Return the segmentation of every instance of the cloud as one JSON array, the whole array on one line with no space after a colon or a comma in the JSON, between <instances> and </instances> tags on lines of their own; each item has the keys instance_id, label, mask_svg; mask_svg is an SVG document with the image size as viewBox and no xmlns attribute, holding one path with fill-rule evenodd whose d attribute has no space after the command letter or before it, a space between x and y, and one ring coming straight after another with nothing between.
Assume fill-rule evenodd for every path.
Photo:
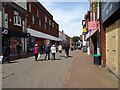
<instances>
[{"instance_id":1,"label":"cloud","mask_svg":"<svg viewBox=\"0 0 120 90\"><path fill-rule=\"evenodd\" d=\"M64 2L60 3L62 2L57 3L53 2L42 2L42 5L45 6L46 9L53 15L53 19L59 24L59 30L62 31L62 30L68 35L72 37L75 36L80 36L78 35L82 34L82 27L81 23L84 18L85 12L86 14L88 9L89 11L89 6L87 2L85 3L86 2L82 3L83 2L79 3L81 2L77 3L68 3L70 2L66 3Z\"/></svg>"}]
</instances>

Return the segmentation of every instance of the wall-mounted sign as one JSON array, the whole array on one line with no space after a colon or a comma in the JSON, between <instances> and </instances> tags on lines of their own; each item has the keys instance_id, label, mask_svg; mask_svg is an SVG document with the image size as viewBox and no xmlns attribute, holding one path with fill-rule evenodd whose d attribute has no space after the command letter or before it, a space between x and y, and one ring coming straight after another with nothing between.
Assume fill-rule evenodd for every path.
<instances>
[{"instance_id":1,"label":"wall-mounted sign","mask_svg":"<svg viewBox=\"0 0 120 90\"><path fill-rule=\"evenodd\" d=\"M8 30L7 29L3 29L5 30L1 33L4 34L8 34Z\"/></svg>"},{"instance_id":2,"label":"wall-mounted sign","mask_svg":"<svg viewBox=\"0 0 120 90\"><path fill-rule=\"evenodd\" d=\"M101 3L102 13L102 23L103 23L112 15L114 15L112 14L120 8L120 1L118 2L103 2Z\"/></svg>"},{"instance_id":3,"label":"wall-mounted sign","mask_svg":"<svg viewBox=\"0 0 120 90\"><path fill-rule=\"evenodd\" d=\"M85 33L87 32L86 28L83 28L82 32L83 30L83 33Z\"/></svg>"},{"instance_id":4,"label":"wall-mounted sign","mask_svg":"<svg viewBox=\"0 0 120 90\"><path fill-rule=\"evenodd\" d=\"M99 22L95 21L92 21L88 22L88 30L96 30L100 29L100 25Z\"/></svg>"}]
</instances>

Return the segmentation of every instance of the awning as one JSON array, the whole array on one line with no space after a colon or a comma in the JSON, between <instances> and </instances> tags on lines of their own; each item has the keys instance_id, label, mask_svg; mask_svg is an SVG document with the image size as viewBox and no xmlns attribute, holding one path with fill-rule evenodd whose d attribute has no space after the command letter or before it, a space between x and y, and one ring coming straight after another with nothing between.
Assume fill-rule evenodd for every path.
<instances>
[{"instance_id":1,"label":"awning","mask_svg":"<svg viewBox=\"0 0 120 90\"><path fill-rule=\"evenodd\" d=\"M62 41L62 39L49 35L35 30L33 29L27 28L28 33L32 34L30 35L35 37L42 38L51 40L58 41Z\"/></svg>"},{"instance_id":2,"label":"awning","mask_svg":"<svg viewBox=\"0 0 120 90\"><path fill-rule=\"evenodd\" d=\"M86 40L92 36L96 31L97 33L97 30L91 30L87 33L86 38Z\"/></svg>"}]
</instances>

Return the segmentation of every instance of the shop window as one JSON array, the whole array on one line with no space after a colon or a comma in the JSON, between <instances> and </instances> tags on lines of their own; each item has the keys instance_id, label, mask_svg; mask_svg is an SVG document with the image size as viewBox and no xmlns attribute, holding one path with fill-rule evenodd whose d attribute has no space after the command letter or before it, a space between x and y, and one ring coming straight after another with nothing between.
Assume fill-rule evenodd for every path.
<instances>
[{"instance_id":1,"label":"shop window","mask_svg":"<svg viewBox=\"0 0 120 90\"><path fill-rule=\"evenodd\" d=\"M49 20L49 25L51 25L51 20Z\"/></svg>"},{"instance_id":2,"label":"shop window","mask_svg":"<svg viewBox=\"0 0 120 90\"><path fill-rule=\"evenodd\" d=\"M13 37L11 37L10 40L10 49L11 47L10 52L11 57L12 56L17 55L17 51L16 46L18 42L19 42L21 46L22 46L21 38ZM23 48L24 47L22 47L22 48Z\"/></svg>"},{"instance_id":3,"label":"shop window","mask_svg":"<svg viewBox=\"0 0 120 90\"><path fill-rule=\"evenodd\" d=\"M45 22L45 24L44 28L45 30L47 26Z\"/></svg>"},{"instance_id":4,"label":"shop window","mask_svg":"<svg viewBox=\"0 0 120 90\"><path fill-rule=\"evenodd\" d=\"M33 14L32 17L32 23L35 24L35 18Z\"/></svg>"},{"instance_id":5,"label":"shop window","mask_svg":"<svg viewBox=\"0 0 120 90\"><path fill-rule=\"evenodd\" d=\"M47 17L45 17L45 21L47 24Z\"/></svg>"},{"instance_id":6,"label":"shop window","mask_svg":"<svg viewBox=\"0 0 120 90\"><path fill-rule=\"evenodd\" d=\"M52 27L54 27L54 21L52 24Z\"/></svg>"},{"instance_id":7,"label":"shop window","mask_svg":"<svg viewBox=\"0 0 120 90\"><path fill-rule=\"evenodd\" d=\"M42 27L42 20L39 20L39 26Z\"/></svg>"},{"instance_id":8,"label":"shop window","mask_svg":"<svg viewBox=\"0 0 120 90\"><path fill-rule=\"evenodd\" d=\"M31 4L29 4L29 12L31 12Z\"/></svg>"},{"instance_id":9,"label":"shop window","mask_svg":"<svg viewBox=\"0 0 120 90\"><path fill-rule=\"evenodd\" d=\"M19 15L17 11L14 11L14 25L21 26L21 17Z\"/></svg>"},{"instance_id":10,"label":"shop window","mask_svg":"<svg viewBox=\"0 0 120 90\"><path fill-rule=\"evenodd\" d=\"M8 15L9 14L5 13L5 28L8 28Z\"/></svg>"},{"instance_id":11,"label":"shop window","mask_svg":"<svg viewBox=\"0 0 120 90\"><path fill-rule=\"evenodd\" d=\"M39 11L37 9L37 17L39 17Z\"/></svg>"},{"instance_id":12,"label":"shop window","mask_svg":"<svg viewBox=\"0 0 120 90\"><path fill-rule=\"evenodd\" d=\"M19 16L14 16L14 25L21 26L21 17Z\"/></svg>"}]
</instances>

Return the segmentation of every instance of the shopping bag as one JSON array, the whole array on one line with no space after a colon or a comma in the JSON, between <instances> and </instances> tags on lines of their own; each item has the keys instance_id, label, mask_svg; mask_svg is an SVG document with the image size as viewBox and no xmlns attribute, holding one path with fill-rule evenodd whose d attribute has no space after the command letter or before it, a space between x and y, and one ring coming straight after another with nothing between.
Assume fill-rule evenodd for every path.
<instances>
[{"instance_id":1,"label":"shopping bag","mask_svg":"<svg viewBox=\"0 0 120 90\"><path fill-rule=\"evenodd\" d=\"M41 56L41 54L39 52L37 60L40 60Z\"/></svg>"},{"instance_id":2,"label":"shopping bag","mask_svg":"<svg viewBox=\"0 0 120 90\"><path fill-rule=\"evenodd\" d=\"M2 65L3 60L3 56L0 56L0 62Z\"/></svg>"},{"instance_id":3,"label":"shopping bag","mask_svg":"<svg viewBox=\"0 0 120 90\"><path fill-rule=\"evenodd\" d=\"M67 55L65 52L65 57L66 59Z\"/></svg>"}]
</instances>

